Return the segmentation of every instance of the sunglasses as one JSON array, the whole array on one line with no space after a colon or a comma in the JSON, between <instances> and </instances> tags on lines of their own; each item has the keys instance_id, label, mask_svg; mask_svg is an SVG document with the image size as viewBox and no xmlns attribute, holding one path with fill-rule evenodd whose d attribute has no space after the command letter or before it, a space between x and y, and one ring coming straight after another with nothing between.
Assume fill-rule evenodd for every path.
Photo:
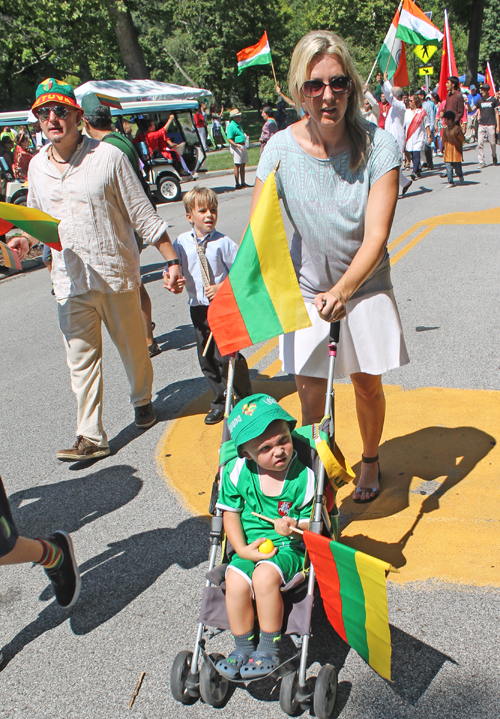
<instances>
[{"instance_id":1,"label":"sunglasses","mask_svg":"<svg viewBox=\"0 0 500 719\"><path fill-rule=\"evenodd\" d=\"M59 119L66 119L70 113L70 109L64 106L56 106L52 107L43 107L37 110L37 117L40 121L44 122L48 120L51 112Z\"/></svg>"},{"instance_id":2,"label":"sunglasses","mask_svg":"<svg viewBox=\"0 0 500 719\"><path fill-rule=\"evenodd\" d=\"M307 97L318 97L323 95L326 87L329 86L332 93L340 95L348 93L352 87L352 81L346 76L340 76L332 79L329 83L325 83L320 80L311 80L307 81L303 84L301 89L303 94Z\"/></svg>"}]
</instances>

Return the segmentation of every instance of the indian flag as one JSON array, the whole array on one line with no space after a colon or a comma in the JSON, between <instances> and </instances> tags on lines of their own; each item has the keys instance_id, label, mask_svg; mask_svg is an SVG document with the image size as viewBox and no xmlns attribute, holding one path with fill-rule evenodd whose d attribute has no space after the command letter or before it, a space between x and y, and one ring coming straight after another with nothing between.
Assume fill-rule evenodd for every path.
<instances>
[{"instance_id":1,"label":"indian flag","mask_svg":"<svg viewBox=\"0 0 500 719\"><path fill-rule=\"evenodd\" d=\"M340 637L359 653L380 676L391 681L391 656L392 650L389 624L386 585L386 573L392 566L385 562L326 537L305 530L303 537L313 566L328 620Z\"/></svg>"},{"instance_id":2,"label":"indian flag","mask_svg":"<svg viewBox=\"0 0 500 719\"><path fill-rule=\"evenodd\" d=\"M405 47L405 43L395 37L398 25L402 3L400 3L378 56L377 61L383 72L387 72L389 78L393 84L402 87L406 86L409 82L407 70Z\"/></svg>"},{"instance_id":3,"label":"indian flag","mask_svg":"<svg viewBox=\"0 0 500 719\"><path fill-rule=\"evenodd\" d=\"M238 65L238 76L245 69L251 66L271 64L272 62L270 47L266 31L262 37L257 44L246 48L237 53Z\"/></svg>"},{"instance_id":4,"label":"indian flag","mask_svg":"<svg viewBox=\"0 0 500 719\"><path fill-rule=\"evenodd\" d=\"M422 45L439 42L443 39L443 33L433 24L419 7L411 0L404 0L402 10L396 32L396 37L408 43L416 45Z\"/></svg>"},{"instance_id":5,"label":"indian flag","mask_svg":"<svg viewBox=\"0 0 500 719\"><path fill-rule=\"evenodd\" d=\"M221 355L228 355L241 349L282 334L312 326L306 310L290 255L281 214L274 171L267 178L257 205L253 213L229 273L208 309L208 322Z\"/></svg>"}]
</instances>

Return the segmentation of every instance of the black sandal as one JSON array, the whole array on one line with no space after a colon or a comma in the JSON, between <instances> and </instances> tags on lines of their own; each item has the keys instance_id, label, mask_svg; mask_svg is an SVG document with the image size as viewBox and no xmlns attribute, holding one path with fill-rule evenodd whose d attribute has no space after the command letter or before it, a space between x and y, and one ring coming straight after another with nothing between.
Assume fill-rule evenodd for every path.
<instances>
[{"instance_id":1,"label":"black sandal","mask_svg":"<svg viewBox=\"0 0 500 719\"><path fill-rule=\"evenodd\" d=\"M362 504L371 502L375 500L380 494L380 488L366 488L365 487L358 489L357 487L353 494L353 500L355 503ZM362 454L362 463L368 464L372 464L379 461L379 456L378 454L374 457L366 457ZM370 492L374 495L366 499L358 499L354 498L354 494L362 492ZM378 473L378 479L379 485L381 480L381 473L380 464L379 462Z\"/></svg>"}]
</instances>

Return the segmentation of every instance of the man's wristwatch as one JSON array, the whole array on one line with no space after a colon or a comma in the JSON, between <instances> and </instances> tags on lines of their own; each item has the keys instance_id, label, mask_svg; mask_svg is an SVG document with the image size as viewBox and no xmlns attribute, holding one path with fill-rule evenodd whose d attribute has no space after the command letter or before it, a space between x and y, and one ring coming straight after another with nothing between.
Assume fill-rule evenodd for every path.
<instances>
[{"instance_id":1,"label":"man's wristwatch","mask_svg":"<svg viewBox=\"0 0 500 719\"><path fill-rule=\"evenodd\" d=\"M168 273L168 269L172 266L176 265L180 265L180 261L176 258L177 259L173 259L166 262L166 266L164 270L163 271L163 276L167 275Z\"/></svg>"}]
</instances>

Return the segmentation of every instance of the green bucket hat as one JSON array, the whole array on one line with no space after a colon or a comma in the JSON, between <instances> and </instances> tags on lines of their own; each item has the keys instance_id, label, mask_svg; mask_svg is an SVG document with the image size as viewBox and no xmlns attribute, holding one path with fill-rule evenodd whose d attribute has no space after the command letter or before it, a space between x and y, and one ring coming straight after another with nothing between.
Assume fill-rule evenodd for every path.
<instances>
[{"instance_id":1,"label":"green bucket hat","mask_svg":"<svg viewBox=\"0 0 500 719\"><path fill-rule=\"evenodd\" d=\"M274 398L266 394L254 394L240 401L231 412L228 419L228 426L231 436L240 456L240 447L245 443L263 434L269 425L276 420L285 420L292 431L296 424L296 419L283 409Z\"/></svg>"},{"instance_id":2,"label":"green bucket hat","mask_svg":"<svg viewBox=\"0 0 500 719\"><path fill-rule=\"evenodd\" d=\"M56 102L60 104L70 106L80 110L83 110L78 104L72 86L54 78L48 78L40 83L36 91L36 99L31 109L36 116L36 109L50 102Z\"/></svg>"}]
</instances>

